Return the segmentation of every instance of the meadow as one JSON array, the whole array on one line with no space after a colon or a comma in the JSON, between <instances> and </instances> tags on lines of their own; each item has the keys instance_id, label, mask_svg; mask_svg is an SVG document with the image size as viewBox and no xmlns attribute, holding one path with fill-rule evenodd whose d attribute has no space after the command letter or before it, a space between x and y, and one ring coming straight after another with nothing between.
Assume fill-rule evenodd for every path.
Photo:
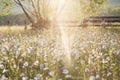
<instances>
[{"instance_id":1,"label":"meadow","mask_svg":"<svg viewBox=\"0 0 120 80\"><path fill-rule=\"evenodd\" d=\"M120 28L97 28L91 27L85 28L73 27L69 27L51 28L47 30L28 30L30 29L24 30L24 28L22 27L18 27L14 26L16 27L0 27L0 80L120 80Z\"/></svg>"}]
</instances>

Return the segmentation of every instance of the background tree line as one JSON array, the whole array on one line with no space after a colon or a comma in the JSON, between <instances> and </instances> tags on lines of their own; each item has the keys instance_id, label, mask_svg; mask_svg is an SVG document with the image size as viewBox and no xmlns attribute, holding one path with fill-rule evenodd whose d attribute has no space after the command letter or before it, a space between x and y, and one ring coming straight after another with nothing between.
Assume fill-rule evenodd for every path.
<instances>
[{"instance_id":1,"label":"background tree line","mask_svg":"<svg viewBox=\"0 0 120 80\"><path fill-rule=\"evenodd\" d=\"M28 19L24 13L21 13L17 14L11 14L4 16L0 16L0 25L8 25L8 21L10 21L10 25L25 25L25 21L26 19L26 23L29 24L30 24L29 20ZM99 15L103 15L108 16L108 15L113 16L120 16L120 6L113 6L115 7L110 7L103 11L107 11L102 13Z\"/></svg>"},{"instance_id":2,"label":"background tree line","mask_svg":"<svg viewBox=\"0 0 120 80\"><path fill-rule=\"evenodd\" d=\"M25 19L27 18L27 19L32 25L32 27L37 28L45 27L52 23L52 22L56 22L55 21L60 14L64 8L67 2L72 1L74 0L64 0L64 3L62 5L58 4L57 4L53 6L51 6L53 2L56 3L60 3L61 0L56 0L56 2L51 0L1 0L0 3L1 3L0 6L3 6L0 9L1 12L0 13L2 16L1 18L0 16L0 24L4 24L4 22L9 21L6 19L10 19L12 23L10 24L23 24ZM106 2L110 0L75 0L75 2L79 5L80 5L78 10L84 15L83 18L89 16L101 14L107 15L110 14L114 15L118 15L120 10L118 9L111 9L113 8L106 9L108 10L107 12L109 13L99 13L102 8L103 6L104 8L105 3L108 3ZM21 8L24 13L24 16L23 14L21 15L22 14L16 15L8 15L6 14L10 13L11 6L15 6L15 5L19 6ZM52 19L50 19L50 16L52 16ZM112 13L115 12L117 13ZM13 23L12 21L13 19ZM8 16L5 16L6 15ZM22 17L19 17L20 16Z\"/></svg>"},{"instance_id":3,"label":"background tree line","mask_svg":"<svg viewBox=\"0 0 120 80\"><path fill-rule=\"evenodd\" d=\"M11 14L4 16L0 16L0 25L8 25L8 21L9 23L9 25L21 25L19 26L27 24L28 26L30 24L29 20L27 18L24 13L20 13L22 14Z\"/></svg>"}]
</instances>

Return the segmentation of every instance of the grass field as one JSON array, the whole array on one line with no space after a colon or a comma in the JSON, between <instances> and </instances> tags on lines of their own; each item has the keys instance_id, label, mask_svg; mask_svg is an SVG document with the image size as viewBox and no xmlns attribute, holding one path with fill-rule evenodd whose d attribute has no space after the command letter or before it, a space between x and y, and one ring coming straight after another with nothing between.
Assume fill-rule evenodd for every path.
<instances>
[{"instance_id":1,"label":"grass field","mask_svg":"<svg viewBox=\"0 0 120 80\"><path fill-rule=\"evenodd\" d=\"M24 30L24 27L18 27L14 26L9 28L2 26L4 27L0 27L0 80L120 80L120 28L91 28L87 28L69 27L65 27L51 28L47 30L29 30L31 29Z\"/></svg>"}]
</instances>

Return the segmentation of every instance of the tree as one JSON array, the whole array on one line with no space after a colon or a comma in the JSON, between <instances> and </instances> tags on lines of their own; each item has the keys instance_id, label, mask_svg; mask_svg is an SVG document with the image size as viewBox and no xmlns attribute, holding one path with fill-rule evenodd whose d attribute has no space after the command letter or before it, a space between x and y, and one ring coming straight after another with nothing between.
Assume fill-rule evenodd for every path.
<instances>
[{"instance_id":1,"label":"tree","mask_svg":"<svg viewBox=\"0 0 120 80\"><path fill-rule=\"evenodd\" d=\"M0 4L2 7L2 11L3 9L2 13L7 13L5 12L9 13L11 11L7 9L9 7L6 7L12 5L9 3L14 2L15 2L15 4L19 5L22 9L24 13L28 19L31 23L33 28L41 28L46 27L52 23L51 19L52 20L56 20L57 17L59 16L63 9L66 3L67 2L71 1L75 2L79 2L80 3L80 7L79 8L82 14L84 14L84 16L89 16L95 14L93 15L97 14L98 11L103 5L107 0L1 0L1 4ZM60 1L65 1L61 3L63 4L61 6ZM76 6L79 4L77 3L78 4L74 6ZM4 4L4 5L2 4L3 2ZM51 18L52 16L52 19Z\"/></svg>"},{"instance_id":2,"label":"tree","mask_svg":"<svg viewBox=\"0 0 120 80\"><path fill-rule=\"evenodd\" d=\"M0 16L4 16L9 14L11 11L10 9L12 5L10 0L0 0Z\"/></svg>"},{"instance_id":3,"label":"tree","mask_svg":"<svg viewBox=\"0 0 120 80\"><path fill-rule=\"evenodd\" d=\"M88 16L98 15L100 11L100 9L101 11L104 6L105 4L106 3L110 0L79 0L80 6L80 7L82 10L82 14L86 15L83 17Z\"/></svg>"},{"instance_id":4,"label":"tree","mask_svg":"<svg viewBox=\"0 0 120 80\"><path fill-rule=\"evenodd\" d=\"M32 24L32 27L35 28L41 28L46 27L51 24L51 22L50 18L51 14L54 15L54 19L53 17L54 20L57 16L59 11L57 10L59 5L55 5L55 3L54 6L50 6L53 4L53 1L51 0L14 0L15 3L20 6L27 17ZM64 7L60 7L62 8L58 10L60 10Z\"/></svg>"}]
</instances>

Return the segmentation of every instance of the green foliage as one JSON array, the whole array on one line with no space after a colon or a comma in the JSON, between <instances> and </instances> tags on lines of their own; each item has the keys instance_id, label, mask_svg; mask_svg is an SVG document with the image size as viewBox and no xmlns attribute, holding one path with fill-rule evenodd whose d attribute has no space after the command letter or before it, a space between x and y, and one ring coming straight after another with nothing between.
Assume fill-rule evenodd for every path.
<instances>
[{"instance_id":1,"label":"green foliage","mask_svg":"<svg viewBox=\"0 0 120 80\"><path fill-rule=\"evenodd\" d=\"M0 0L0 16L4 16L9 14L11 11L11 9L10 9L12 5L11 0Z\"/></svg>"},{"instance_id":2,"label":"green foliage","mask_svg":"<svg viewBox=\"0 0 120 80\"><path fill-rule=\"evenodd\" d=\"M95 15L99 15L97 14L101 11L99 10L102 9L102 7L106 4L104 3L108 2L108 0L79 0L81 6L82 12L85 16Z\"/></svg>"}]
</instances>

